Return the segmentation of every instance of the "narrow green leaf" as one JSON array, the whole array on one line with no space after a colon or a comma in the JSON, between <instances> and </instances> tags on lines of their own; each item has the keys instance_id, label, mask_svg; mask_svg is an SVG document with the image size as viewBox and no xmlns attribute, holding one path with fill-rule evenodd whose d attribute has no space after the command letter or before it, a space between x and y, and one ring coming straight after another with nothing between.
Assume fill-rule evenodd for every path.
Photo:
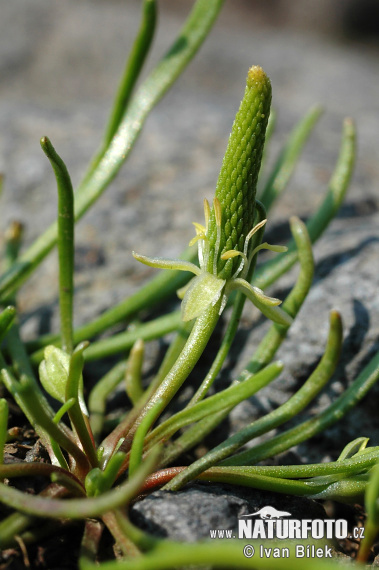
<instances>
[{"instance_id":1,"label":"narrow green leaf","mask_svg":"<svg viewBox=\"0 0 379 570\"><path fill-rule=\"evenodd\" d=\"M106 401L107 397L121 382L125 376L126 368L126 362L124 361L118 363L104 376L96 383L89 396L88 405L90 413L90 424L95 441L99 439L103 428L105 409L106 411Z\"/></svg>"},{"instance_id":2,"label":"narrow green leaf","mask_svg":"<svg viewBox=\"0 0 379 570\"><path fill-rule=\"evenodd\" d=\"M328 190L322 203L315 214L309 219L306 225L312 243L314 243L322 234L335 216L343 201L351 179L356 155L356 134L354 124L351 119L345 119L344 123L339 156L333 173L330 180ZM298 254L293 240L288 243L288 251L285 256L281 256L267 262L255 272L253 284L264 289L274 282L282 275L291 268L298 259Z\"/></svg>"},{"instance_id":3,"label":"narrow green leaf","mask_svg":"<svg viewBox=\"0 0 379 570\"><path fill-rule=\"evenodd\" d=\"M88 347L88 342L82 342L74 350L70 359L69 370L65 396L66 401L73 399L74 403L68 411L69 417L82 445L84 451L89 461L94 468L98 465L98 460L94 444L91 437L87 411L84 402L82 394L82 372L84 364L84 360L83 351Z\"/></svg>"},{"instance_id":4,"label":"narrow green leaf","mask_svg":"<svg viewBox=\"0 0 379 570\"><path fill-rule=\"evenodd\" d=\"M300 267L300 271L295 285L283 303L282 308L293 318L295 318L303 303L308 293L312 283L314 272L314 265L312 247L306 227L298 218L293 217L290 222L292 234L295 240L299 257ZM273 324L268 331L259 344L250 362L241 374L240 379L257 372L271 361L285 338L290 327Z\"/></svg>"},{"instance_id":5,"label":"narrow green leaf","mask_svg":"<svg viewBox=\"0 0 379 570\"><path fill-rule=\"evenodd\" d=\"M170 314L164 315L146 323L143 323L132 330L117 334L109 338L93 342L86 351L85 356L85 361L90 361L95 360L123 352L130 349L138 338L140 338L146 341L158 338L177 329L181 322L181 315L180 311L175 311ZM41 349L31 355L30 359L33 364L38 364L43 357L43 349Z\"/></svg>"},{"instance_id":6,"label":"narrow green leaf","mask_svg":"<svg viewBox=\"0 0 379 570\"><path fill-rule=\"evenodd\" d=\"M56 178L58 194L58 245L59 267L59 299L62 345L63 350L69 354L73 351L73 293L74 285L73 281L74 265L74 195L71 180L66 166L62 159L55 150L49 139L45 136L40 141L42 149L49 160L54 172Z\"/></svg>"},{"instance_id":7,"label":"narrow green leaf","mask_svg":"<svg viewBox=\"0 0 379 570\"><path fill-rule=\"evenodd\" d=\"M379 379L379 352L378 352L344 393L340 396L323 412L316 417L301 423L297 426L282 433L274 437L264 445L258 445L251 448L251 449L225 461L224 464L238 464L255 463L284 451L312 437L344 417L348 411L358 404L358 403Z\"/></svg>"},{"instance_id":8,"label":"narrow green leaf","mask_svg":"<svg viewBox=\"0 0 379 570\"><path fill-rule=\"evenodd\" d=\"M130 451L129 464L129 477L133 477L142 463L142 457L145 437L151 426L154 422L156 418L156 407L151 407L147 412L140 422L135 433ZM156 400L156 406L160 406L165 404L164 399Z\"/></svg>"},{"instance_id":9,"label":"narrow green leaf","mask_svg":"<svg viewBox=\"0 0 379 570\"><path fill-rule=\"evenodd\" d=\"M0 317L0 344L12 325L13 322L16 315L16 310L14 306L8 306L1 312Z\"/></svg>"},{"instance_id":10,"label":"narrow green leaf","mask_svg":"<svg viewBox=\"0 0 379 570\"><path fill-rule=\"evenodd\" d=\"M372 469L369 481L366 487L365 496L365 506L367 514L367 518L365 522L365 535L363 540L361 543L357 558L358 562L367 562L372 547L376 539L379 527L379 463Z\"/></svg>"},{"instance_id":11,"label":"narrow green leaf","mask_svg":"<svg viewBox=\"0 0 379 570\"><path fill-rule=\"evenodd\" d=\"M166 439L183 427L220 411L226 408L231 409L242 401L252 396L278 376L281 372L283 368L283 364L279 362L269 365L259 373L240 383L234 384L222 391L177 413L161 424L153 431L147 441L152 439L155 443L161 439Z\"/></svg>"},{"instance_id":12,"label":"narrow green leaf","mask_svg":"<svg viewBox=\"0 0 379 570\"><path fill-rule=\"evenodd\" d=\"M119 85L104 138L104 149L108 146L116 132L126 110L134 87L142 69L153 39L156 26L157 16L157 7L156 0L144 0L142 8L142 18L140 26Z\"/></svg>"},{"instance_id":13,"label":"narrow green leaf","mask_svg":"<svg viewBox=\"0 0 379 570\"><path fill-rule=\"evenodd\" d=\"M350 442L346 445L338 458L338 461L343 461L349 458L359 454L362 450L366 449L366 447L369 441L369 438L364 437L360 437Z\"/></svg>"},{"instance_id":14,"label":"narrow green leaf","mask_svg":"<svg viewBox=\"0 0 379 570\"><path fill-rule=\"evenodd\" d=\"M126 392L133 405L136 404L143 394L142 379L142 370L144 355L144 341L141 339L137 339L130 352L125 377L125 384Z\"/></svg>"},{"instance_id":15,"label":"narrow green leaf","mask_svg":"<svg viewBox=\"0 0 379 570\"><path fill-rule=\"evenodd\" d=\"M225 465L240 465L235 458L225 459L253 438L268 432L293 417L308 405L330 378L338 361L342 340L342 333L341 320L337 312L331 312L331 319L329 336L325 353L318 366L302 387L285 403L275 410L234 434L194 463L176 477L165 487L172 490L176 490L200 473L223 460ZM249 464L248 459L242 464ZM241 457L244 452L236 456ZM269 445L271 441L264 443Z\"/></svg>"},{"instance_id":16,"label":"narrow green leaf","mask_svg":"<svg viewBox=\"0 0 379 570\"><path fill-rule=\"evenodd\" d=\"M322 112L321 107L317 106L309 111L294 128L289 137L276 162L261 194L259 197L268 211L273 203L285 189L292 175L297 162L307 140Z\"/></svg>"}]
</instances>

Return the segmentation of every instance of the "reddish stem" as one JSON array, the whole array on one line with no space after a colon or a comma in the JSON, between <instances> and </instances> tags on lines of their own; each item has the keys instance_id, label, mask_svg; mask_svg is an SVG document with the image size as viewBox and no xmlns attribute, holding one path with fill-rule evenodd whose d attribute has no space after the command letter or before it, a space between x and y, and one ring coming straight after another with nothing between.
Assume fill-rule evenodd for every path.
<instances>
[{"instance_id":1,"label":"reddish stem","mask_svg":"<svg viewBox=\"0 0 379 570\"><path fill-rule=\"evenodd\" d=\"M186 468L185 466L180 466L176 467L173 467L160 470L150 475L145 481L140 491L141 495L143 493L149 492L153 489L161 486L167 483L171 480L178 474Z\"/></svg>"}]
</instances>

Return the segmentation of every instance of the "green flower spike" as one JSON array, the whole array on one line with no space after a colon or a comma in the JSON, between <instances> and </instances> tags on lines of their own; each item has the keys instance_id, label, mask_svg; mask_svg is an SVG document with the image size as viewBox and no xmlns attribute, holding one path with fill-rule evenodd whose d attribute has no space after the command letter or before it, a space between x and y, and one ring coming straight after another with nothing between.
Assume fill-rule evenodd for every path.
<instances>
[{"instance_id":1,"label":"green flower spike","mask_svg":"<svg viewBox=\"0 0 379 570\"><path fill-rule=\"evenodd\" d=\"M278 307L280 300L266 296L261 289L253 286L246 280L254 257L260 249L269 249L276 252L287 251L283 246L272 246L266 243L251 248L251 239L265 224L267 220L263 220L254 226L256 185L261 161L267 123L270 110L271 94L270 81L261 67L255 66L249 69L245 94L236 117L218 180L212 211L207 200L204 200L205 226L194 222L196 235L189 244L198 243L198 251L199 267L188 261L146 257L133 252L134 258L146 265L158 268L188 271L196 275L186 286L177 292L182 300L182 320L189 321L201 315L209 306L213 306L221 299L219 314L223 311L230 293L234 290L242 291L264 315L282 325L290 326L292 319L288 314Z\"/></svg>"}]
</instances>

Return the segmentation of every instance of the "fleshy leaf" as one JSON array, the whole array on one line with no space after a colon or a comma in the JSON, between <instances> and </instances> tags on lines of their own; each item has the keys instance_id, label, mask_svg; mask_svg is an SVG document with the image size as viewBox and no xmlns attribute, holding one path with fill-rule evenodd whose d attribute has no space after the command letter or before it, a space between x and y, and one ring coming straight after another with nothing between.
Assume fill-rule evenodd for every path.
<instances>
[{"instance_id":1,"label":"fleshy leaf","mask_svg":"<svg viewBox=\"0 0 379 570\"><path fill-rule=\"evenodd\" d=\"M365 450L367 445L369 441L369 438L364 437L360 437L350 442L345 446L337 460L338 461L342 461L353 457L358 454L363 450Z\"/></svg>"}]
</instances>

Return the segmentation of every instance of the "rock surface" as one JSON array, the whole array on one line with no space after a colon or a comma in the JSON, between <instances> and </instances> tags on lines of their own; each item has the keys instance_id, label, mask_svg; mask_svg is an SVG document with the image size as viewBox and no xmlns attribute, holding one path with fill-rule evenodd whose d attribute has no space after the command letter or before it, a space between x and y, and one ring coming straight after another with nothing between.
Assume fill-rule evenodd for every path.
<instances>
[{"instance_id":1,"label":"rock surface","mask_svg":"<svg viewBox=\"0 0 379 570\"><path fill-rule=\"evenodd\" d=\"M238 537L238 519L257 512L264 507L271 506L280 511L290 512L292 517L298 519L323 519L327 516L321 505L304 497L294 497L239 487L194 484L189 489L175 493L160 491L155 492L133 506L130 512L131 520L149 533L174 540L190 542L210 538L210 530L231 530Z\"/></svg>"}]
</instances>

